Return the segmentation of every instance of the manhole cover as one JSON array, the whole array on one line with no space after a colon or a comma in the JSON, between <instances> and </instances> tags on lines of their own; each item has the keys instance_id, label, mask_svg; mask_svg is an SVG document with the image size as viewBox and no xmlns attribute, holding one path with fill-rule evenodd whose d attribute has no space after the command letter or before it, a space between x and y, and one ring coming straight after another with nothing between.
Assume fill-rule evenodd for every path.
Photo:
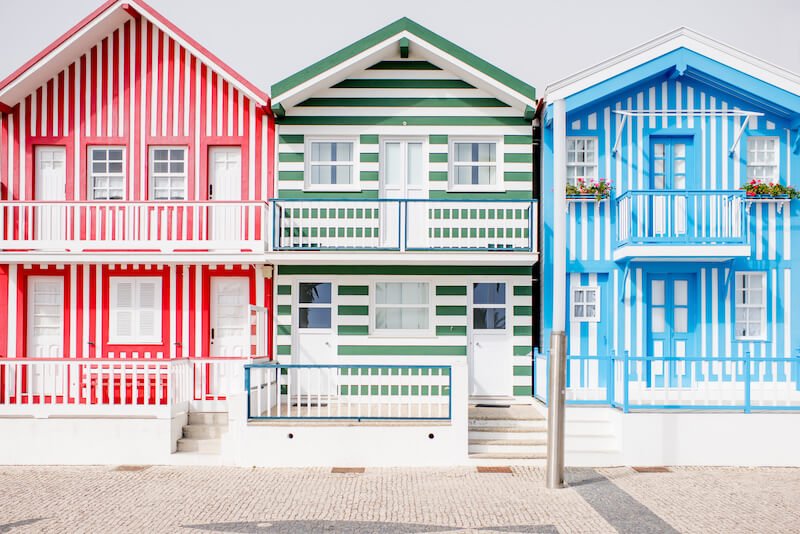
<instances>
[{"instance_id":1,"label":"manhole cover","mask_svg":"<svg viewBox=\"0 0 800 534\"><path fill-rule=\"evenodd\" d=\"M135 472L142 471L147 469L152 466L144 465L120 465L115 468L114 471L131 472Z\"/></svg>"},{"instance_id":2,"label":"manhole cover","mask_svg":"<svg viewBox=\"0 0 800 534\"><path fill-rule=\"evenodd\" d=\"M477 473L504 473L511 474L512 470L510 466L477 466Z\"/></svg>"},{"instance_id":3,"label":"manhole cover","mask_svg":"<svg viewBox=\"0 0 800 534\"><path fill-rule=\"evenodd\" d=\"M356 473L360 474L365 472L365 467L332 467L331 473L339 474L352 473Z\"/></svg>"},{"instance_id":4,"label":"manhole cover","mask_svg":"<svg viewBox=\"0 0 800 534\"><path fill-rule=\"evenodd\" d=\"M633 468L633 470L639 473L666 473L671 472L669 468L662 466L638 466Z\"/></svg>"}]
</instances>

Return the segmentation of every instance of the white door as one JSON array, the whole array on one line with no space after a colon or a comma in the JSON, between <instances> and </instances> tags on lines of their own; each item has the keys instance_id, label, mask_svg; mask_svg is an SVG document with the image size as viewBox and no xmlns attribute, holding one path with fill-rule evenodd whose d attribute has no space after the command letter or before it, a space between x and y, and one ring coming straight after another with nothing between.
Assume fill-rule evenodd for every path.
<instances>
[{"instance_id":1,"label":"white door","mask_svg":"<svg viewBox=\"0 0 800 534\"><path fill-rule=\"evenodd\" d=\"M39 358L60 358L64 356L63 348L64 332L64 278L57 276L33 276L28 278L27 311L27 357L32 359ZM65 375L61 366L51 363L42 362L38 364L32 362L28 375L29 393L34 394L63 394Z\"/></svg>"},{"instance_id":2,"label":"white door","mask_svg":"<svg viewBox=\"0 0 800 534\"><path fill-rule=\"evenodd\" d=\"M38 201L64 201L66 197L66 163L65 146L38 146L35 151L35 184L34 199ZM63 204L48 204L40 206L35 209L34 231L37 240L52 241L59 241L64 239L65 215Z\"/></svg>"},{"instance_id":3,"label":"white door","mask_svg":"<svg viewBox=\"0 0 800 534\"><path fill-rule=\"evenodd\" d=\"M209 154L209 199L216 201L242 201L242 184L241 151L240 147L211 147ZM210 215L212 240L223 242L234 241L244 241L245 232L242 228L244 221L241 210L238 206L216 206L211 209Z\"/></svg>"},{"instance_id":4,"label":"white door","mask_svg":"<svg viewBox=\"0 0 800 534\"><path fill-rule=\"evenodd\" d=\"M470 360L469 364L470 378L470 395L475 396L510 397L513 391L513 368L511 331L506 321L507 313L507 284L503 282L475 282L470 289Z\"/></svg>"},{"instance_id":5,"label":"white door","mask_svg":"<svg viewBox=\"0 0 800 534\"><path fill-rule=\"evenodd\" d=\"M382 153L381 198L398 199L426 199L428 194L425 159L424 141L417 139L385 139L382 145ZM382 245L389 247L398 245L406 238L403 232L408 231L408 246L411 248L424 246L427 226L424 224L427 207L425 202L412 202L407 203L407 223L402 225L402 218L397 210L405 210L406 206L395 203L384 203L381 207L381 227Z\"/></svg>"},{"instance_id":6,"label":"white door","mask_svg":"<svg viewBox=\"0 0 800 534\"><path fill-rule=\"evenodd\" d=\"M211 309L210 356L215 357L245 357L250 356L250 343L249 280L245 277L211 277Z\"/></svg>"},{"instance_id":7,"label":"white door","mask_svg":"<svg viewBox=\"0 0 800 534\"><path fill-rule=\"evenodd\" d=\"M333 302L334 284L330 282L309 282L299 282L297 286L296 312L293 331L296 359L293 363L308 365L334 364L336 360L336 337L334 333L334 306ZM297 393L331 395L336 391L336 370L329 368L318 368L308 367L295 370L290 379L292 389L288 393L293 396ZM306 399L301 399L301 403L306 403ZM293 397L290 402L296 402Z\"/></svg>"}]
</instances>

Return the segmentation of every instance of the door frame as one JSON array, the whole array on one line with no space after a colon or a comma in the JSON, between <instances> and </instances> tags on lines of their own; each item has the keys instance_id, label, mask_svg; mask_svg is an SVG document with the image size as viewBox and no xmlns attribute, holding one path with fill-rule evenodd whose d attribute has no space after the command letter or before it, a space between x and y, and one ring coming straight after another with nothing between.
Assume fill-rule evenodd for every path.
<instances>
[{"instance_id":1,"label":"door frame","mask_svg":"<svg viewBox=\"0 0 800 534\"><path fill-rule=\"evenodd\" d=\"M62 285L61 289L63 302L61 328L62 357L66 357L69 340L68 333L69 325L68 312L69 308L68 305L69 301L68 286L69 282L65 274L54 274L45 272L25 273L25 285L24 290L25 300L25 309L23 321L24 325L24 350L23 357L28 358L31 344L30 334L32 325L30 319L30 315L32 311L31 293L32 279L43 278L56 278L60 279Z\"/></svg>"},{"instance_id":2,"label":"door frame","mask_svg":"<svg viewBox=\"0 0 800 534\"><path fill-rule=\"evenodd\" d=\"M18 315L17 330L17 357L27 357L28 351L28 316L29 312L28 305L29 278L34 277L58 276L63 279L64 312L63 317L63 349L65 356L70 344L70 322L72 318L70 312L70 274L68 268L58 269L50 267L33 266L20 272L20 288L23 298L19 298L16 311Z\"/></svg>"},{"instance_id":3,"label":"door frame","mask_svg":"<svg viewBox=\"0 0 800 534\"><path fill-rule=\"evenodd\" d=\"M385 147L386 143L396 142L403 143L406 147L408 143L419 142L422 146L422 170L423 176L421 190L424 190L425 195L419 198L427 198L430 190L428 176L430 167L429 156L429 141L425 136L401 135L394 136L380 136L379 160L381 163L379 167L379 193L382 198L390 198L383 195L385 182L386 168L386 154ZM408 191L407 175L403 178L407 180L402 184L403 194L402 198L409 198ZM403 170L407 172L406 162L404 162Z\"/></svg>"},{"instance_id":4,"label":"door frame","mask_svg":"<svg viewBox=\"0 0 800 534\"><path fill-rule=\"evenodd\" d=\"M243 267L239 265L234 265L232 269L226 269L223 265L218 266L198 267L197 276L200 276L202 280L202 302L203 306L202 317L202 345L203 357L210 357L211 351L210 337L211 321L211 303L212 299L211 288L211 279L214 277L245 277L249 279L249 293L248 298L250 306L254 303L256 298L255 275L253 269L248 266ZM188 302L183 305L188 307Z\"/></svg>"},{"instance_id":5,"label":"door frame","mask_svg":"<svg viewBox=\"0 0 800 534\"><path fill-rule=\"evenodd\" d=\"M224 278L235 278L247 280L247 326L250 327L250 306L252 305L253 285L253 280L249 275L241 273L229 274L223 275L211 274L209 277L209 305L208 312L209 316L208 339L208 357L225 357L225 355L217 356L212 355L212 340L211 331L215 326L215 316L214 293L215 279ZM249 333L251 329L247 328L248 338L247 347L251 346L252 335Z\"/></svg>"},{"instance_id":6,"label":"door frame","mask_svg":"<svg viewBox=\"0 0 800 534\"><path fill-rule=\"evenodd\" d=\"M511 305L512 289L513 283L507 280L489 276L485 277L470 278L467 282L467 349L469 377L468 386L468 393L471 398L474 379L473 371L475 354L474 339L474 283L505 283L505 295L506 322L504 330L479 330L481 335L498 336L505 336L512 352L508 359L509 363L507 371L511 386L508 396L513 398L513 330L510 324L512 316L509 309Z\"/></svg>"},{"instance_id":7,"label":"door frame","mask_svg":"<svg viewBox=\"0 0 800 534\"><path fill-rule=\"evenodd\" d=\"M240 200L244 200L253 196L252 192L248 191L247 171L245 173L245 157L248 156L245 144L237 142L214 142L207 140L204 144L205 148L204 152L205 162L204 168L206 172L200 175L204 174L205 182L205 192L200 196L208 200L213 200L210 195L214 168L212 154L215 149L239 149L240 161Z\"/></svg>"}]
</instances>

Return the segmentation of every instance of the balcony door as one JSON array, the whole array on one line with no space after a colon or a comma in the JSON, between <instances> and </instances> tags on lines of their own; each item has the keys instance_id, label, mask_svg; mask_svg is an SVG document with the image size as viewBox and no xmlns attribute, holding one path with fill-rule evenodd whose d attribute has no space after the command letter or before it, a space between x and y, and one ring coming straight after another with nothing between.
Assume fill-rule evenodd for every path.
<instances>
[{"instance_id":1,"label":"balcony door","mask_svg":"<svg viewBox=\"0 0 800 534\"><path fill-rule=\"evenodd\" d=\"M671 238L685 236L687 231L687 208L686 197L679 192L690 189L689 176L693 137L679 136L677 137L653 137L651 143L651 156L650 189L665 192L662 194L654 192L652 196L650 221L651 227L651 235L656 237Z\"/></svg>"},{"instance_id":2,"label":"balcony door","mask_svg":"<svg viewBox=\"0 0 800 534\"><path fill-rule=\"evenodd\" d=\"M35 150L35 174L34 199L38 201L64 201L66 192L66 151L64 146L38 146ZM59 241L65 239L65 213L63 204L54 203L40 205L35 208L33 215L35 219L33 222L35 239L43 241Z\"/></svg>"},{"instance_id":3,"label":"balcony door","mask_svg":"<svg viewBox=\"0 0 800 534\"><path fill-rule=\"evenodd\" d=\"M223 147L212 147L209 152L209 199L215 201L242 201L242 180L241 147L225 146ZM220 205L211 207L209 216L211 227L211 239L219 243L245 241L245 232L243 228L244 219L240 206L230 205Z\"/></svg>"},{"instance_id":4,"label":"balcony door","mask_svg":"<svg viewBox=\"0 0 800 534\"><path fill-rule=\"evenodd\" d=\"M649 277L648 331L649 335L648 345L649 349L648 356L655 359L648 364L647 375L648 385L659 387L678 385L680 377L686 376L684 357L694 357L694 332L695 310L692 296L696 295L695 278L693 274L660 274Z\"/></svg>"},{"instance_id":5,"label":"balcony door","mask_svg":"<svg viewBox=\"0 0 800 534\"><path fill-rule=\"evenodd\" d=\"M423 139L411 138L407 139L383 139L380 180L381 198L396 199L428 199L428 182L425 171L425 145ZM390 246L397 243L398 235L401 240L407 238L409 246L416 246L424 236L426 225L423 223L427 207L424 202L408 202L406 223L401 228L402 218L399 211L407 208L396 203L384 203L381 207L381 242L383 246ZM407 237L402 232L408 232Z\"/></svg>"}]
</instances>

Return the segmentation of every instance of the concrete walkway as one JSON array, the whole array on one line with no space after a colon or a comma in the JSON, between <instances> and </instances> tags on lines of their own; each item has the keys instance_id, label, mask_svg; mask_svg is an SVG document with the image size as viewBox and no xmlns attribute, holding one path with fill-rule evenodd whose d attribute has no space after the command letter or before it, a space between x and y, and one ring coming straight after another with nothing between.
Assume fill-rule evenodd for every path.
<instances>
[{"instance_id":1,"label":"concrete walkway","mask_svg":"<svg viewBox=\"0 0 800 534\"><path fill-rule=\"evenodd\" d=\"M475 468L431 469L367 469L363 472L332 473L330 469L257 469L210 467L0 467L0 532L151 532L368 533L418 533L693 532L796 532L800 521L800 469L741 469L673 468L666 472L641 473L629 468L568 470L569 489L548 492L543 485L543 470L531 467L512 467L509 472L480 472Z\"/></svg>"}]
</instances>

